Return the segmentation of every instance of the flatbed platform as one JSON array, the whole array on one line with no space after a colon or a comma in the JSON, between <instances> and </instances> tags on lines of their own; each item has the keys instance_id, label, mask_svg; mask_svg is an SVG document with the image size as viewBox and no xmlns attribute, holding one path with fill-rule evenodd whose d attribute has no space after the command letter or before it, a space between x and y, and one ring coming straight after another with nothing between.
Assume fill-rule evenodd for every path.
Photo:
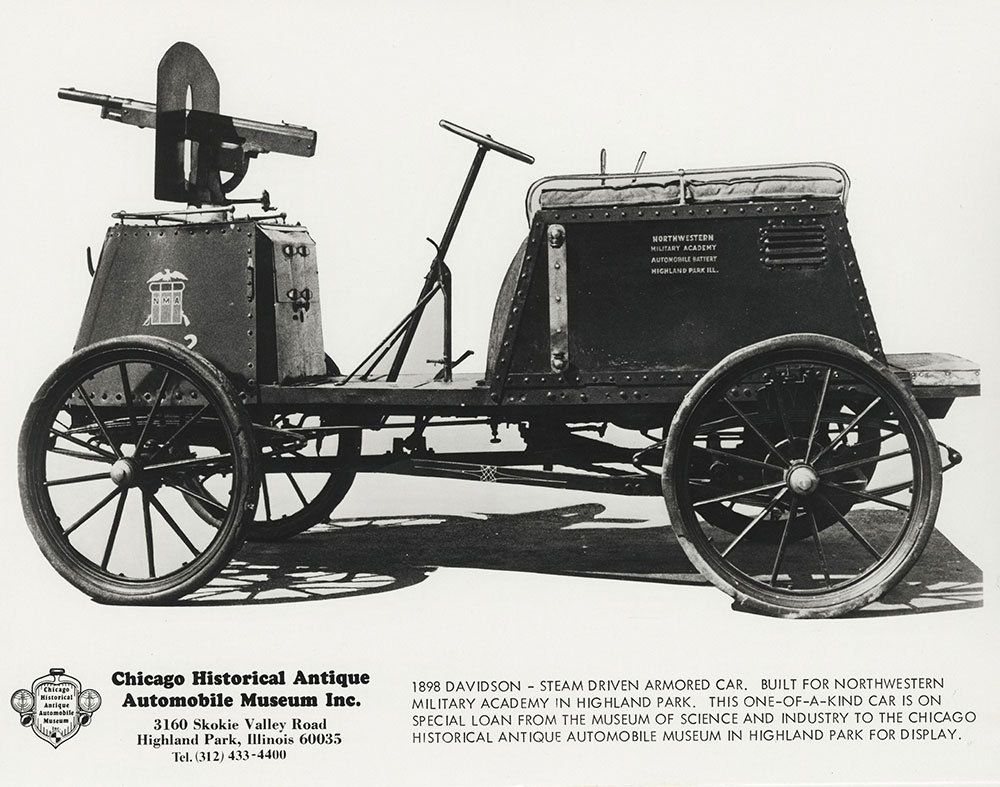
<instances>
[{"instance_id":1,"label":"flatbed platform","mask_svg":"<svg viewBox=\"0 0 1000 787\"><path fill-rule=\"evenodd\" d=\"M354 406L377 404L380 408L413 407L428 406L476 410L495 407L482 373L456 373L451 382L429 380L423 375L401 375L397 381L350 379L345 384L343 376L308 383L261 386L259 396L261 404L300 405L331 404ZM975 363L956 355L945 353L904 353L886 355L888 364L911 389L918 399L948 399L980 395L980 369ZM703 375L708 370L686 371L683 384L658 386L677 390L677 396L664 399L679 402L690 387L690 381ZM664 400L661 396L650 399Z\"/></svg>"},{"instance_id":2,"label":"flatbed platform","mask_svg":"<svg viewBox=\"0 0 1000 787\"><path fill-rule=\"evenodd\" d=\"M887 355L887 362L903 380L909 382L915 395L919 398L945 398L975 396L980 395L980 369L975 363L956 355L945 353L908 353Z\"/></svg>"}]
</instances>

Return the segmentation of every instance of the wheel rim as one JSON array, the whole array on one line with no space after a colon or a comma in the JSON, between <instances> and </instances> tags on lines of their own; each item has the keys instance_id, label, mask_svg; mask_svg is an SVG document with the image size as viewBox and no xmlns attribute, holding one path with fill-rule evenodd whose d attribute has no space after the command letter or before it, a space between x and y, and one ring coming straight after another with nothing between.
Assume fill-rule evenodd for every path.
<instances>
[{"instance_id":1,"label":"wheel rim","mask_svg":"<svg viewBox=\"0 0 1000 787\"><path fill-rule=\"evenodd\" d=\"M40 546L59 571L80 588L102 600L115 602L154 601L178 597L209 580L227 561L238 542L239 529L256 496L256 478L248 457L253 456L249 424L230 386L212 366L175 344L153 339L106 342L79 353L56 370L31 408L22 433L21 485L26 515ZM225 512L213 526L192 514L184 502L189 479L206 468L227 471L228 486L220 498Z\"/></svg>"},{"instance_id":2,"label":"wheel rim","mask_svg":"<svg viewBox=\"0 0 1000 787\"><path fill-rule=\"evenodd\" d=\"M827 338L798 336L772 340L733 355L696 386L676 416L671 430L664 470L664 490L673 523L686 550L706 576L744 604L771 612L842 612L866 603L896 582L916 559L932 528L940 491L940 466L928 423L912 396L883 368L848 344ZM740 516L740 528L719 526L718 505ZM765 527L774 537L750 538ZM755 444L755 456L745 449Z\"/></svg>"}]
</instances>

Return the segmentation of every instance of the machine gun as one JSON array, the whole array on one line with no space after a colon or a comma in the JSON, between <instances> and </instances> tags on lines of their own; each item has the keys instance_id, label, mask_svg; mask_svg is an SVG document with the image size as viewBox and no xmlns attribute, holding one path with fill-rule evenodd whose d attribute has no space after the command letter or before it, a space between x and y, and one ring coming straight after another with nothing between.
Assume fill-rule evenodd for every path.
<instances>
[{"instance_id":1,"label":"machine gun","mask_svg":"<svg viewBox=\"0 0 1000 787\"><path fill-rule=\"evenodd\" d=\"M270 209L267 193L258 200L233 200L226 197L244 179L251 159L262 153L275 152L311 158L315 151L317 134L306 127L288 124L272 124L220 114L219 80L202 52L189 43L177 42L165 54L158 65L156 104L68 88L58 90L58 98L101 106L101 118L156 130L156 146L154 195L156 199L185 203L192 207L224 206L237 202L261 202L265 209ZM231 177L223 182L221 172L231 173Z\"/></svg>"}]
</instances>

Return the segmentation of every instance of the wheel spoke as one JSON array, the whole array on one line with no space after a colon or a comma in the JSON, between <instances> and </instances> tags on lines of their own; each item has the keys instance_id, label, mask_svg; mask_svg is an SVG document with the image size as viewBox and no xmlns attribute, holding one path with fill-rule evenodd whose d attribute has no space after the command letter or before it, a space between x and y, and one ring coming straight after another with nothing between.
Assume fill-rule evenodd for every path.
<instances>
[{"instance_id":1,"label":"wheel spoke","mask_svg":"<svg viewBox=\"0 0 1000 787\"><path fill-rule=\"evenodd\" d=\"M286 473L286 476L301 502L303 506L307 505L308 501L294 477L291 473Z\"/></svg>"},{"instance_id":2,"label":"wheel spoke","mask_svg":"<svg viewBox=\"0 0 1000 787\"><path fill-rule=\"evenodd\" d=\"M777 482L746 489L741 491L728 493L720 496L698 501L692 504L695 508L709 504L722 502L734 499L739 497L777 489L785 486L784 481Z\"/></svg>"},{"instance_id":3,"label":"wheel spoke","mask_svg":"<svg viewBox=\"0 0 1000 787\"><path fill-rule=\"evenodd\" d=\"M831 586L830 572L822 545L817 521L813 510L809 506L808 511L810 519L813 539L827 586Z\"/></svg>"},{"instance_id":4,"label":"wheel spoke","mask_svg":"<svg viewBox=\"0 0 1000 787\"><path fill-rule=\"evenodd\" d=\"M93 406L83 390L81 385L76 385L76 391L79 394L99 429L107 442L113 449L116 458L123 458L123 455L118 444L113 441L107 431L103 423L97 414Z\"/></svg>"},{"instance_id":5,"label":"wheel spoke","mask_svg":"<svg viewBox=\"0 0 1000 787\"><path fill-rule=\"evenodd\" d=\"M156 509L163 519L179 538L192 554L195 558L201 553L192 543L160 502L155 495L151 495L149 499L151 503Z\"/></svg>"},{"instance_id":6,"label":"wheel spoke","mask_svg":"<svg viewBox=\"0 0 1000 787\"><path fill-rule=\"evenodd\" d=\"M705 453L749 465L779 472L783 472L783 468L773 464L757 460L729 451L704 447L697 445L692 445L692 449Z\"/></svg>"},{"instance_id":7,"label":"wheel spoke","mask_svg":"<svg viewBox=\"0 0 1000 787\"><path fill-rule=\"evenodd\" d=\"M748 493L722 501L703 501L707 503L711 502L716 504L720 503L727 504L731 507L739 503L757 506L763 505L769 500L771 496L763 492L757 492L752 494ZM697 486L698 490L707 492L724 489L724 487L707 479L694 479L688 478L689 484ZM699 500L694 506L703 504ZM773 489L765 490L767 491L773 491Z\"/></svg>"},{"instance_id":8,"label":"wheel spoke","mask_svg":"<svg viewBox=\"0 0 1000 787\"><path fill-rule=\"evenodd\" d=\"M106 471L101 473L91 474L48 480L44 481L44 486L48 487L87 482L97 480L110 480L109 472Z\"/></svg>"},{"instance_id":9,"label":"wheel spoke","mask_svg":"<svg viewBox=\"0 0 1000 787\"><path fill-rule=\"evenodd\" d=\"M872 494L852 489L846 486L828 481L824 485L854 496L860 499L885 505L904 512L910 512L909 506Z\"/></svg>"},{"instance_id":10,"label":"wheel spoke","mask_svg":"<svg viewBox=\"0 0 1000 787\"><path fill-rule=\"evenodd\" d=\"M783 529L770 580L771 587L775 586L787 544L788 534L793 521L798 512L798 508L799 500L798 496L793 496L789 508L789 512Z\"/></svg>"},{"instance_id":11,"label":"wheel spoke","mask_svg":"<svg viewBox=\"0 0 1000 787\"><path fill-rule=\"evenodd\" d=\"M832 370L828 366L825 371L822 387L819 394L817 406L808 439L805 455L805 462L811 462L810 458L814 441L817 434L820 418L824 405Z\"/></svg>"},{"instance_id":12,"label":"wheel spoke","mask_svg":"<svg viewBox=\"0 0 1000 787\"><path fill-rule=\"evenodd\" d=\"M169 379L171 375L171 371L168 368L165 372L157 393L156 397L152 404L150 411L147 417L136 445L135 453L138 455L144 445L150 427L157 413Z\"/></svg>"},{"instance_id":13,"label":"wheel spoke","mask_svg":"<svg viewBox=\"0 0 1000 787\"><path fill-rule=\"evenodd\" d=\"M269 492L266 478L268 477L264 473L261 477L261 488L265 511L265 516L267 520L271 520L272 518Z\"/></svg>"},{"instance_id":14,"label":"wheel spoke","mask_svg":"<svg viewBox=\"0 0 1000 787\"><path fill-rule=\"evenodd\" d=\"M115 461L118 457L114 454L85 441L79 439L67 432L49 427L49 433L53 436L64 439L91 451L101 457L105 458L109 463ZM85 430L90 430L89 425Z\"/></svg>"},{"instance_id":15,"label":"wheel spoke","mask_svg":"<svg viewBox=\"0 0 1000 787\"><path fill-rule=\"evenodd\" d=\"M871 544L841 513L826 496L817 491L817 496L831 509L839 521L848 531L871 555L877 559L881 559L884 556L876 550Z\"/></svg>"},{"instance_id":16,"label":"wheel spoke","mask_svg":"<svg viewBox=\"0 0 1000 787\"><path fill-rule=\"evenodd\" d=\"M857 415L843 431L827 445L821 449L812 461L815 462L820 459L842 441L847 435L876 405L882 401L882 396L877 396L862 412Z\"/></svg>"},{"instance_id":17,"label":"wheel spoke","mask_svg":"<svg viewBox=\"0 0 1000 787\"><path fill-rule=\"evenodd\" d=\"M909 448L901 449L885 454L872 457L853 460L842 464L816 471L821 476L833 474L856 467L866 465L873 465L879 462L911 453L913 449Z\"/></svg>"},{"instance_id":18,"label":"wheel spoke","mask_svg":"<svg viewBox=\"0 0 1000 787\"><path fill-rule=\"evenodd\" d=\"M109 563L113 548L121 521L124 508L127 497L128 488L124 487L118 501L114 518L107 542L105 551L101 565L101 570L106 570Z\"/></svg>"},{"instance_id":19,"label":"wheel spoke","mask_svg":"<svg viewBox=\"0 0 1000 787\"><path fill-rule=\"evenodd\" d=\"M62 532L63 537L67 537L79 527L91 518L116 496L122 493L123 487L117 487L72 524Z\"/></svg>"},{"instance_id":20,"label":"wheel spoke","mask_svg":"<svg viewBox=\"0 0 1000 787\"><path fill-rule=\"evenodd\" d=\"M176 469L184 469L197 468L201 469L208 468L215 469L215 465L219 462L224 460L227 467L231 464L233 458L231 453L220 453L207 457L197 457L186 459L170 461L146 466L142 469L144 473L175 470Z\"/></svg>"},{"instance_id":21,"label":"wheel spoke","mask_svg":"<svg viewBox=\"0 0 1000 787\"><path fill-rule=\"evenodd\" d=\"M771 511L788 491L788 487L783 487L771 500L741 532L737 536L726 548L720 555L725 558L729 553L751 530L755 526Z\"/></svg>"},{"instance_id":22,"label":"wheel spoke","mask_svg":"<svg viewBox=\"0 0 1000 787\"><path fill-rule=\"evenodd\" d=\"M767 448L787 466L790 462L735 404L727 395L723 399L729 406L751 431L765 444Z\"/></svg>"},{"instance_id":23,"label":"wheel spoke","mask_svg":"<svg viewBox=\"0 0 1000 787\"><path fill-rule=\"evenodd\" d=\"M151 516L150 509L149 494L143 489L142 499L147 556L149 575L151 579L156 577Z\"/></svg>"},{"instance_id":24,"label":"wheel spoke","mask_svg":"<svg viewBox=\"0 0 1000 787\"><path fill-rule=\"evenodd\" d=\"M107 463L109 462L105 457L94 454L88 454L63 448L58 448L51 446L47 450L51 453L69 456L84 461Z\"/></svg>"}]
</instances>

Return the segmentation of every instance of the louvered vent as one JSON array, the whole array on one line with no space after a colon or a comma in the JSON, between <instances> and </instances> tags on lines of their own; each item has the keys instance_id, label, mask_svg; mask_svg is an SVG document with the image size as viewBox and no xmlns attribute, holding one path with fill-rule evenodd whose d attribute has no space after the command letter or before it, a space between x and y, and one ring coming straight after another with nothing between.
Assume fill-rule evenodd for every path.
<instances>
[{"instance_id":1,"label":"louvered vent","mask_svg":"<svg viewBox=\"0 0 1000 787\"><path fill-rule=\"evenodd\" d=\"M767 267L774 268L803 267L813 268L825 266L827 259L827 249L825 228L817 222L788 224L768 224L760 229L760 248L762 261Z\"/></svg>"}]
</instances>

